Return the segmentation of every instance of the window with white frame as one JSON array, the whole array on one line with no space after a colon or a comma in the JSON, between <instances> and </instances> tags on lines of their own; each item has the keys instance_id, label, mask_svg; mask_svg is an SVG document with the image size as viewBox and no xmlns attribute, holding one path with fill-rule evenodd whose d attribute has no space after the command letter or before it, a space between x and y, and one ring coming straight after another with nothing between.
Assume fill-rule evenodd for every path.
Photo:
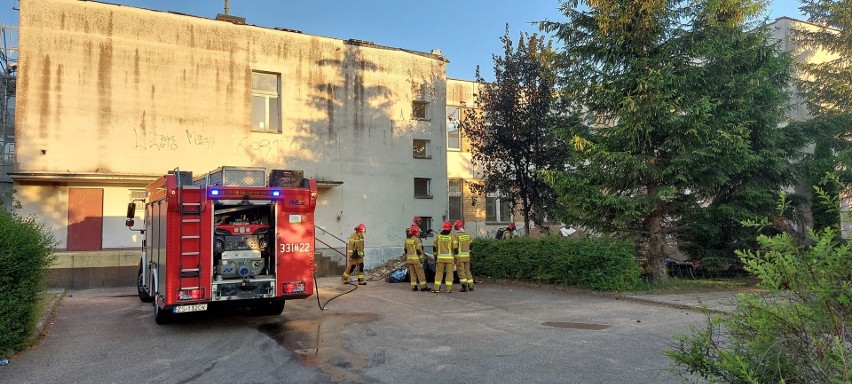
<instances>
[{"instance_id":1,"label":"window with white frame","mask_svg":"<svg viewBox=\"0 0 852 384\"><path fill-rule=\"evenodd\" d=\"M460 150L461 146L460 121L461 109L458 107L447 106L447 150Z\"/></svg>"},{"instance_id":2,"label":"window with white frame","mask_svg":"<svg viewBox=\"0 0 852 384\"><path fill-rule=\"evenodd\" d=\"M135 209L137 211L144 211L145 205L144 200L147 192L143 189L130 189L130 202L136 202ZM144 201L138 201L142 199Z\"/></svg>"},{"instance_id":3,"label":"window with white frame","mask_svg":"<svg viewBox=\"0 0 852 384\"><path fill-rule=\"evenodd\" d=\"M448 193L449 221L459 220L463 220L463 179L449 179L448 182L449 186Z\"/></svg>"},{"instance_id":4,"label":"window with white frame","mask_svg":"<svg viewBox=\"0 0 852 384\"><path fill-rule=\"evenodd\" d=\"M488 193L486 196L486 222L512 222L512 211L510 205L510 198L503 196L498 192L494 193Z\"/></svg>"},{"instance_id":5,"label":"window with white frame","mask_svg":"<svg viewBox=\"0 0 852 384\"><path fill-rule=\"evenodd\" d=\"M429 150L430 144L430 140L420 139L413 139L413 157L421 159L431 159L431 154Z\"/></svg>"},{"instance_id":6,"label":"window with white frame","mask_svg":"<svg viewBox=\"0 0 852 384\"><path fill-rule=\"evenodd\" d=\"M416 120L429 120L428 111L429 102L427 101L417 100L412 102L412 118Z\"/></svg>"},{"instance_id":7,"label":"window with white frame","mask_svg":"<svg viewBox=\"0 0 852 384\"><path fill-rule=\"evenodd\" d=\"M414 178L414 196L418 198L432 198L431 187L431 179L427 178Z\"/></svg>"},{"instance_id":8,"label":"window with white frame","mask_svg":"<svg viewBox=\"0 0 852 384\"><path fill-rule=\"evenodd\" d=\"M281 112L280 89L280 74L261 72L252 72L252 130L262 132L281 132Z\"/></svg>"}]
</instances>

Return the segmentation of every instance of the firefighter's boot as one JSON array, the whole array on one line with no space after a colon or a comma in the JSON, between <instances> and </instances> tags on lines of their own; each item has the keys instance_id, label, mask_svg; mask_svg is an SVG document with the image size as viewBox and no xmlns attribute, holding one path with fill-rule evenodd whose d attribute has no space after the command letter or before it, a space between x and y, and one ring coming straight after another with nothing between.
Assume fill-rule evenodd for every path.
<instances>
[{"instance_id":1,"label":"firefighter's boot","mask_svg":"<svg viewBox=\"0 0 852 384\"><path fill-rule=\"evenodd\" d=\"M365 285L367 284L365 280L364 282L364 279L360 278L358 280L358 284L361 285Z\"/></svg>"},{"instance_id":2,"label":"firefighter's boot","mask_svg":"<svg viewBox=\"0 0 852 384\"><path fill-rule=\"evenodd\" d=\"M412 291L418 291L418 287L415 285L413 286L412 287Z\"/></svg>"},{"instance_id":3,"label":"firefighter's boot","mask_svg":"<svg viewBox=\"0 0 852 384\"><path fill-rule=\"evenodd\" d=\"M342 277L342 283L344 284L348 284L349 282L349 276L348 274L344 274Z\"/></svg>"},{"instance_id":4,"label":"firefighter's boot","mask_svg":"<svg viewBox=\"0 0 852 384\"><path fill-rule=\"evenodd\" d=\"M472 292L473 291L474 291L473 283L472 285L471 283L468 287L468 290Z\"/></svg>"},{"instance_id":5,"label":"firefighter's boot","mask_svg":"<svg viewBox=\"0 0 852 384\"><path fill-rule=\"evenodd\" d=\"M468 290L467 284L462 282L460 291L463 292L467 292Z\"/></svg>"},{"instance_id":6,"label":"firefighter's boot","mask_svg":"<svg viewBox=\"0 0 852 384\"><path fill-rule=\"evenodd\" d=\"M427 286L423 286L422 288L421 286L421 292L429 292L430 290L431 289Z\"/></svg>"}]
</instances>

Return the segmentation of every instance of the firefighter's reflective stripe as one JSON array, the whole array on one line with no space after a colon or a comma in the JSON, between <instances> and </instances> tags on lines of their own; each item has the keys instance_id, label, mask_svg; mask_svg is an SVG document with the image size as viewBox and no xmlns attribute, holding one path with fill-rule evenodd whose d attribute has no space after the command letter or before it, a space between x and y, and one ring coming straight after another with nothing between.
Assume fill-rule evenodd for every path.
<instances>
[{"instance_id":1,"label":"firefighter's reflective stripe","mask_svg":"<svg viewBox=\"0 0 852 384\"><path fill-rule=\"evenodd\" d=\"M472 239L470 235L466 233L462 233L457 235L457 244L455 244L455 248L458 249L458 257L463 260L469 260L470 256L470 246Z\"/></svg>"},{"instance_id":2,"label":"firefighter's reflective stripe","mask_svg":"<svg viewBox=\"0 0 852 384\"><path fill-rule=\"evenodd\" d=\"M407 260L412 261L419 262L420 258L417 253L418 248L418 244L415 238L407 238L405 245Z\"/></svg>"},{"instance_id":3,"label":"firefighter's reflective stripe","mask_svg":"<svg viewBox=\"0 0 852 384\"><path fill-rule=\"evenodd\" d=\"M356 257L363 257L364 253L364 238L363 234L356 232L350 235L349 240L347 246L347 255L351 256L353 250L357 251Z\"/></svg>"},{"instance_id":4,"label":"firefighter's reflective stripe","mask_svg":"<svg viewBox=\"0 0 852 384\"><path fill-rule=\"evenodd\" d=\"M440 261L454 261L454 258L452 254L452 236L448 235L438 235L435 241L437 248L437 259Z\"/></svg>"}]
</instances>

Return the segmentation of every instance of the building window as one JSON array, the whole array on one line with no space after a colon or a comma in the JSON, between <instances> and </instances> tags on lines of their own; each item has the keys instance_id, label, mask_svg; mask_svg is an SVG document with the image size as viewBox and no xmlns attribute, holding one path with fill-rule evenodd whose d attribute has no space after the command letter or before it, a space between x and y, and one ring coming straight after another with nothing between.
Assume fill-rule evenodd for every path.
<instances>
[{"instance_id":1,"label":"building window","mask_svg":"<svg viewBox=\"0 0 852 384\"><path fill-rule=\"evenodd\" d=\"M421 159L431 159L431 153L429 152L430 140L414 139L413 142L413 157Z\"/></svg>"},{"instance_id":2,"label":"building window","mask_svg":"<svg viewBox=\"0 0 852 384\"><path fill-rule=\"evenodd\" d=\"M414 196L418 198L432 198L431 189L431 179L427 178L414 178Z\"/></svg>"},{"instance_id":3,"label":"building window","mask_svg":"<svg viewBox=\"0 0 852 384\"><path fill-rule=\"evenodd\" d=\"M432 217L429 217L421 216L421 224L420 222L421 236L423 237L427 237L430 231L434 231L432 227L433 222Z\"/></svg>"},{"instance_id":4,"label":"building window","mask_svg":"<svg viewBox=\"0 0 852 384\"><path fill-rule=\"evenodd\" d=\"M136 202L135 209L137 211L144 211L145 205L144 201L143 203L138 200L145 200L146 192L144 189L130 189L130 202Z\"/></svg>"},{"instance_id":5,"label":"building window","mask_svg":"<svg viewBox=\"0 0 852 384\"><path fill-rule=\"evenodd\" d=\"M461 112L459 107L447 107L447 149L452 150L460 150L461 146L460 119Z\"/></svg>"},{"instance_id":6,"label":"building window","mask_svg":"<svg viewBox=\"0 0 852 384\"><path fill-rule=\"evenodd\" d=\"M463 195L462 191L463 181L462 179L448 179L449 186L448 193L449 219L450 221L463 220Z\"/></svg>"},{"instance_id":7,"label":"building window","mask_svg":"<svg viewBox=\"0 0 852 384\"><path fill-rule=\"evenodd\" d=\"M280 75L272 73L252 72L252 130L262 132L281 132L281 113L280 90Z\"/></svg>"},{"instance_id":8,"label":"building window","mask_svg":"<svg viewBox=\"0 0 852 384\"><path fill-rule=\"evenodd\" d=\"M412 104L412 118L418 120L428 120L428 108L429 102L425 101L413 101Z\"/></svg>"},{"instance_id":9,"label":"building window","mask_svg":"<svg viewBox=\"0 0 852 384\"><path fill-rule=\"evenodd\" d=\"M486 196L486 222L512 222L512 213L510 205L510 199L503 196L499 193L488 193Z\"/></svg>"}]
</instances>

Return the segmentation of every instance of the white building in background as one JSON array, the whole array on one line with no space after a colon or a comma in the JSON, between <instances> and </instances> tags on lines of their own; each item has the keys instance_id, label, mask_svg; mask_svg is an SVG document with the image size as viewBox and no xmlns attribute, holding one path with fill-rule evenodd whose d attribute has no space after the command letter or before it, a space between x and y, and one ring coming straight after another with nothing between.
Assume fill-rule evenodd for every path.
<instances>
[{"instance_id":1,"label":"white building in background","mask_svg":"<svg viewBox=\"0 0 852 384\"><path fill-rule=\"evenodd\" d=\"M796 41L794 34L796 30L816 31L824 28L829 31L840 32L835 30L805 21L785 17L777 19L769 25L773 38L781 44L781 48L790 52L797 63L823 63L838 60L839 56L821 49L803 45ZM813 118L801 93L794 83L790 89L790 102L788 116L791 122L808 120ZM852 217L850 217L850 204L852 204L852 196L843 196L841 204L841 235L848 239L852 238ZM794 74L794 79L807 79L807 74L799 68ZM796 192L810 196L811 191L806 187L799 187ZM806 225L812 225L812 217L808 206L805 214L811 221ZM807 153L813 154L813 145L803 149Z\"/></svg>"},{"instance_id":2,"label":"white building in background","mask_svg":"<svg viewBox=\"0 0 852 384\"><path fill-rule=\"evenodd\" d=\"M427 53L377 45L370 42L308 35L293 30L245 25L239 18L213 19L87 1L65 0L21 0L14 169L10 174L24 213L42 218L59 241L59 268L79 266L84 253L92 267L135 267L141 240L123 226L126 206L150 180L177 167L199 175L223 165L303 170L306 177L316 178L320 187L316 217L319 239L337 248L359 222L367 226L367 263L377 264L400 254L404 230L415 215L432 218L437 225L448 216L445 108L446 104L446 60L438 51Z\"/></svg>"}]
</instances>

